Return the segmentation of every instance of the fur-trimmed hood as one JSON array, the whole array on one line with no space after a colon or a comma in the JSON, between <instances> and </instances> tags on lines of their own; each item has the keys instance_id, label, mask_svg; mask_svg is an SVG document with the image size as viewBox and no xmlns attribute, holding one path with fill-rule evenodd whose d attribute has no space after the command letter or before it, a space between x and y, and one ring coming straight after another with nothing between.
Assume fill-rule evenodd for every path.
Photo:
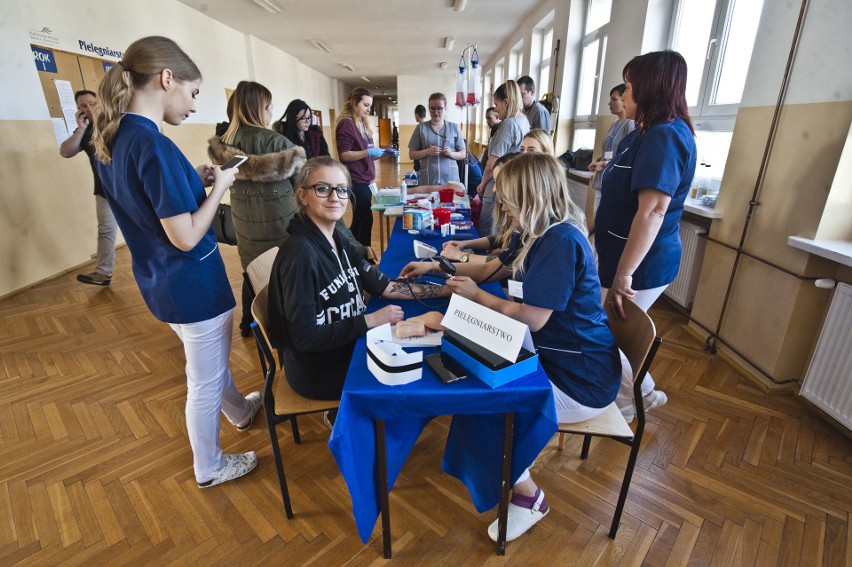
<instances>
[{"instance_id":1,"label":"fur-trimmed hood","mask_svg":"<svg viewBox=\"0 0 852 567\"><path fill-rule=\"evenodd\" d=\"M259 155L248 154L233 146L223 143L220 138L215 136L209 139L208 154L214 163L223 163L236 155L246 155L249 159L240 166L236 179L264 183L272 183L282 181L294 175L306 163L306 154L302 147L296 146L277 152Z\"/></svg>"}]
</instances>

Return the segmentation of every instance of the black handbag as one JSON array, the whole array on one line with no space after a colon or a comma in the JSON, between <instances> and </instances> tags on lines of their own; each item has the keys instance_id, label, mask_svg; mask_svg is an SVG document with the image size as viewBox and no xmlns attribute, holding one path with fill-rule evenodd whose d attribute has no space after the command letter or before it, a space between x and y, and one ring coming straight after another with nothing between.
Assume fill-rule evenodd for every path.
<instances>
[{"instance_id":1,"label":"black handbag","mask_svg":"<svg viewBox=\"0 0 852 567\"><path fill-rule=\"evenodd\" d=\"M230 245L237 245L237 240L232 222L231 207L229 204L220 203L213 221L213 228L218 242Z\"/></svg>"},{"instance_id":2,"label":"black handbag","mask_svg":"<svg viewBox=\"0 0 852 567\"><path fill-rule=\"evenodd\" d=\"M574 151L574 164L572 168L581 171L587 171L593 159L593 150L589 148L580 148Z\"/></svg>"}]
</instances>

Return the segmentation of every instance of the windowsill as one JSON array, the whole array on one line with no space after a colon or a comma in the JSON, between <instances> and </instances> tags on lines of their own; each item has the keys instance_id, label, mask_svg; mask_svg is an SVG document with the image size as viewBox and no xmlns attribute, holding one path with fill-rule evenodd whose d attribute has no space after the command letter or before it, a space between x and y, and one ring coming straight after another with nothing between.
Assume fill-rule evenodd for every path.
<instances>
[{"instance_id":1,"label":"windowsill","mask_svg":"<svg viewBox=\"0 0 852 567\"><path fill-rule=\"evenodd\" d=\"M852 267L852 242L848 241L832 240L815 240L794 236L789 236L787 242L790 246L844 265L848 267Z\"/></svg>"},{"instance_id":2,"label":"windowsill","mask_svg":"<svg viewBox=\"0 0 852 567\"><path fill-rule=\"evenodd\" d=\"M718 219L724 217L721 211L714 208L707 207L701 204L699 200L691 198L687 198L684 203L684 210L693 214L707 218L714 219Z\"/></svg>"},{"instance_id":3,"label":"windowsill","mask_svg":"<svg viewBox=\"0 0 852 567\"><path fill-rule=\"evenodd\" d=\"M591 179L593 172L589 171L585 171L576 169L569 169L569 175L573 175L573 176L587 180Z\"/></svg>"}]
</instances>

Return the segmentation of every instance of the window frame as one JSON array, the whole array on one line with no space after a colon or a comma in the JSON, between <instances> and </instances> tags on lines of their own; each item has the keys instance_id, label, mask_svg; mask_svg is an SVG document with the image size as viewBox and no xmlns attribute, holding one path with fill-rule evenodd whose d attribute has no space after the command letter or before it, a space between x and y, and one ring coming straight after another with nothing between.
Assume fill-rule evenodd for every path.
<instances>
[{"instance_id":1,"label":"window frame","mask_svg":"<svg viewBox=\"0 0 852 567\"><path fill-rule=\"evenodd\" d=\"M714 14L699 83L697 103L689 108L696 129L723 132L733 131L742 96L739 103L713 104L722 72L722 64L730 33L735 5L736 1L750 1L748 0L715 0ZM674 49L681 20L687 0L677 0L669 33L668 44L669 48Z\"/></svg>"},{"instance_id":2,"label":"window frame","mask_svg":"<svg viewBox=\"0 0 852 567\"><path fill-rule=\"evenodd\" d=\"M610 19L606 23L584 35L581 41L581 46L578 63L580 67L575 93L574 116L574 126L571 137L573 145L576 131L590 129L594 131L597 127L598 111L605 60L608 44L609 28L610 30L612 12L610 10ZM593 85L591 97L592 103L589 114L579 114L584 70L582 66L585 51L595 40L599 43L593 78ZM591 0L586 1L583 28L584 29L591 10Z\"/></svg>"}]
</instances>

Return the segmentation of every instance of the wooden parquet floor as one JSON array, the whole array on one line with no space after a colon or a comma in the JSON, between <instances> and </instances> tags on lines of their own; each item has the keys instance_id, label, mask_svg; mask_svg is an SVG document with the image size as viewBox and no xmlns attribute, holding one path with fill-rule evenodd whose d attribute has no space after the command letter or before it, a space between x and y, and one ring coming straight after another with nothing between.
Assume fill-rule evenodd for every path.
<instances>
[{"instance_id":1,"label":"wooden parquet floor","mask_svg":"<svg viewBox=\"0 0 852 567\"><path fill-rule=\"evenodd\" d=\"M366 546L357 538L346 487L326 446L329 434L316 415L300 419L304 444L295 447L288 427L279 428L296 517L288 522L283 511L264 420L241 434L223 419L220 441L227 452L256 450L261 458L258 469L243 479L204 492L195 487L183 413L185 394L182 346L172 331L149 314L133 281L126 248L120 248L112 287L105 289L78 284L71 272L0 302L0 565L383 565L380 527ZM572 437L561 452L553 439L540 456L533 473L546 492L553 511L525 536L509 544L506 557L498 559L485 531L495 512L477 514L462 484L439 471L448 425L446 417L432 421L415 447L391 496L395 565L755 565L852 566L852 453L849 440L794 398L765 396L723 362L707 355L682 328L686 318L663 302L651 312L664 341L652 370L659 386L669 394L669 404L652 412L618 537L613 541L606 538L628 450L613 442L595 441L588 461L579 461L580 439ZM239 337L236 327L231 366L236 384L246 393L263 382L253 342ZM242 278L235 249L225 246L223 252L235 294Z\"/></svg>"}]
</instances>

